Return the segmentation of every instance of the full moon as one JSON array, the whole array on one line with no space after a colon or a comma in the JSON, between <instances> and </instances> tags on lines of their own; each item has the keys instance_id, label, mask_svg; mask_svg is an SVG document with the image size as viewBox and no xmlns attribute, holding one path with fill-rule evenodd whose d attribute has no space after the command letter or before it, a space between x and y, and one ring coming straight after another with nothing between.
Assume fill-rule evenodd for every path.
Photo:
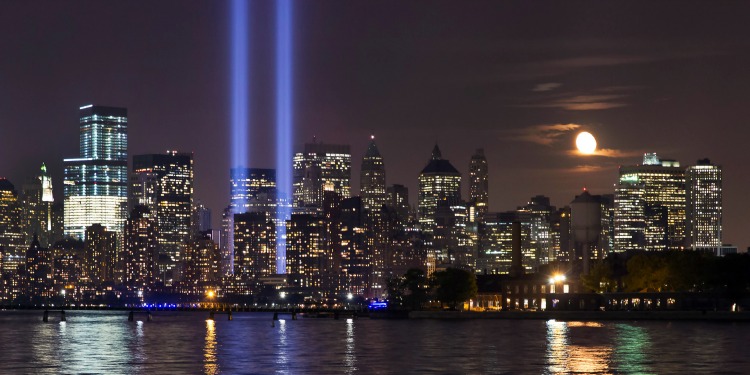
<instances>
[{"instance_id":1,"label":"full moon","mask_svg":"<svg viewBox=\"0 0 750 375\"><path fill-rule=\"evenodd\" d=\"M597 143L595 137L591 133L587 132L582 132L577 135L576 141L576 145L580 153L585 154L592 154L596 151Z\"/></svg>"}]
</instances>

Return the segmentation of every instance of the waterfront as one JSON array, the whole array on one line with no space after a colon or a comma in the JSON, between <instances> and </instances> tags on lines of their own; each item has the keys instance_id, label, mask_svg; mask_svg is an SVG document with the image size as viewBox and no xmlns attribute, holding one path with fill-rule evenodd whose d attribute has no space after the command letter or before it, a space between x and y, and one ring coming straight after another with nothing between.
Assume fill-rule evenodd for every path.
<instances>
[{"instance_id":1,"label":"waterfront","mask_svg":"<svg viewBox=\"0 0 750 375\"><path fill-rule=\"evenodd\" d=\"M155 312L153 321L127 322L127 313L122 311L68 311L66 322L59 322L59 315L50 315L50 323L41 323L42 311L0 311L0 350L3 360L2 373L253 373L257 374L344 373L491 373L495 374L544 373L745 373L750 364L744 350L745 341L750 335L750 324L701 322L570 322L535 320L425 320L315 319L281 320L271 327L271 313L236 313L232 322L220 314L211 322L206 312Z\"/></svg>"}]
</instances>

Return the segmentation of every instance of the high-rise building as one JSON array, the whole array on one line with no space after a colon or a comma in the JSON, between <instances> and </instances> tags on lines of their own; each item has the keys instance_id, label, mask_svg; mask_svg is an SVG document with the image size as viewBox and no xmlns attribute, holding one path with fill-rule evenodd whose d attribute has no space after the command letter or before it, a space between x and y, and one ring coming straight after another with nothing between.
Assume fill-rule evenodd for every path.
<instances>
[{"instance_id":1,"label":"high-rise building","mask_svg":"<svg viewBox=\"0 0 750 375\"><path fill-rule=\"evenodd\" d=\"M314 293L319 291L322 286L321 270L325 268L325 257L324 238L325 224L323 219L315 215L293 213L287 223L286 252L286 271L289 285Z\"/></svg>"},{"instance_id":2,"label":"high-rise building","mask_svg":"<svg viewBox=\"0 0 750 375\"><path fill-rule=\"evenodd\" d=\"M41 246L37 238L34 238L31 243L26 252L27 296L31 297L33 300L44 301L48 298L55 296L54 285L54 262L52 250Z\"/></svg>"},{"instance_id":3,"label":"high-rise building","mask_svg":"<svg viewBox=\"0 0 750 375\"><path fill-rule=\"evenodd\" d=\"M0 178L0 254L5 255L17 256L23 252L24 238L21 225L21 215L22 213L15 187L10 181L4 178Z\"/></svg>"},{"instance_id":4,"label":"high-rise building","mask_svg":"<svg viewBox=\"0 0 750 375\"><path fill-rule=\"evenodd\" d=\"M382 281L382 275L376 275L381 278L377 282L377 291L371 290L373 280L371 279L373 268L382 267L382 261L374 261L367 230L367 214L361 197L350 197L341 201L340 209L341 213L340 219L341 247L341 262L342 280L341 287L344 292L367 297L380 296L379 291L383 289Z\"/></svg>"},{"instance_id":5,"label":"high-rise building","mask_svg":"<svg viewBox=\"0 0 750 375\"><path fill-rule=\"evenodd\" d=\"M556 211L555 207L551 205L549 197L538 195L530 198L525 206L518 207L518 211L527 214L530 222L530 246L535 249L540 264L547 264L554 259L554 255L552 251L551 234L551 227L550 220L552 213Z\"/></svg>"},{"instance_id":6,"label":"high-rise building","mask_svg":"<svg viewBox=\"0 0 750 375\"><path fill-rule=\"evenodd\" d=\"M80 108L80 157L64 160L65 171L64 178L64 212L65 234L83 240L86 228L95 223L101 224L111 231L122 233L126 209L127 189L127 109L121 108L88 105Z\"/></svg>"},{"instance_id":7,"label":"high-rise building","mask_svg":"<svg viewBox=\"0 0 750 375\"><path fill-rule=\"evenodd\" d=\"M36 234L42 246L50 246L55 240L53 231L52 208L54 200L51 178L47 173L46 165L43 163L41 167L41 174L23 185L21 201L22 201L22 226L25 237L24 243L31 243L34 235Z\"/></svg>"},{"instance_id":8,"label":"high-rise building","mask_svg":"<svg viewBox=\"0 0 750 375\"><path fill-rule=\"evenodd\" d=\"M372 214L378 214L382 207L386 202L386 177L383 159L375 143L373 136L364 156L362 160L360 179L360 195L365 208Z\"/></svg>"},{"instance_id":9,"label":"high-rise building","mask_svg":"<svg viewBox=\"0 0 750 375\"><path fill-rule=\"evenodd\" d=\"M276 274L276 228L273 220L273 216L264 212L253 212L234 215L234 272L235 278L242 287L236 288L235 293L240 294L246 294L250 291L255 290L260 283L260 279Z\"/></svg>"},{"instance_id":10,"label":"high-rise building","mask_svg":"<svg viewBox=\"0 0 750 375\"><path fill-rule=\"evenodd\" d=\"M723 205L722 182L722 166L715 165L708 159L698 160L697 165L688 167L686 173L687 237L687 247L695 250L702 249L719 249L722 245L722 221Z\"/></svg>"},{"instance_id":11,"label":"high-rise building","mask_svg":"<svg viewBox=\"0 0 750 375\"><path fill-rule=\"evenodd\" d=\"M156 262L158 243L155 219L151 217L148 207L139 205L134 207L126 223L124 233L124 250L122 255L123 269L123 284L128 292L129 297L142 297L155 287L157 269Z\"/></svg>"},{"instance_id":12,"label":"high-rise building","mask_svg":"<svg viewBox=\"0 0 750 375\"><path fill-rule=\"evenodd\" d=\"M481 220L488 210L488 200L489 184L487 160L484 154L484 149L480 148L476 152L471 158L469 169L469 201L474 210L473 214L470 216L471 221Z\"/></svg>"},{"instance_id":13,"label":"high-rise building","mask_svg":"<svg viewBox=\"0 0 750 375\"><path fill-rule=\"evenodd\" d=\"M116 281L116 272L118 268L117 237L116 233L108 230L103 226L99 224L94 224L86 228L85 237L85 246L83 264L84 272L96 287L106 283L112 283Z\"/></svg>"},{"instance_id":14,"label":"high-rise building","mask_svg":"<svg viewBox=\"0 0 750 375\"><path fill-rule=\"evenodd\" d=\"M526 272L532 272L538 264L536 250L531 244L531 227L530 214L511 210L510 212L492 213L486 214L480 230L480 249L477 260L477 272L492 274L507 274L511 272L513 243L513 229L514 223L520 223L521 263Z\"/></svg>"},{"instance_id":15,"label":"high-rise building","mask_svg":"<svg viewBox=\"0 0 750 375\"><path fill-rule=\"evenodd\" d=\"M209 292L216 293L222 276L220 266L221 260L221 256L218 245L212 239L209 231L198 234L187 245L184 258L185 266L183 277L182 290L186 293L197 295L205 295Z\"/></svg>"},{"instance_id":16,"label":"high-rise building","mask_svg":"<svg viewBox=\"0 0 750 375\"><path fill-rule=\"evenodd\" d=\"M266 212L270 214L275 211L276 201L276 169L252 168L237 167L230 170L230 203L233 213L258 212Z\"/></svg>"},{"instance_id":17,"label":"high-rise building","mask_svg":"<svg viewBox=\"0 0 750 375\"><path fill-rule=\"evenodd\" d=\"M408 189L405 185L395 184L388 187L386 191L387 196L386 205L390 211L394 212L397 221L403 225L410 221L410 215L411 207L409 201L409 194Z\"/></svg>"},{"instance_id":18,"label":"high-rise building","mask_svg":"<svg viewBox=\"0 0 750 375\"><path fill-rule=\"evenodd\" d=\"M210 209L200 202L196 202L193 207L192 212L191 227L192 225L191 234L191 238L200 237L204 232L212 231L212 213Z\"/></svg>"},{"instance_id":19,"label":"high-rise building","mask_svg":"<svg viewBox=\"0 0 750 375\"><path fill-rule=\"evenodd\" d=\"M293 158L293 186L294 190L293 201L295 207L313 206L318 207L322 204L323 186L327 183L332 183L335 191L345 198L351 196L351 154L349 145L343 145L325 144L314 141L313 143L306 143L302 152L298 152Z\"/></svg>"},{"instance_id":20,"label":"high-rise building","mask_svg":"<svg viewBox=\"0 0 750 375\"><path fill-rule=\"evenodd\" d=\"M616 188L615 201L615 251L624 251L630 249L643 249L651 251L685 249L685 228L686 210L685 189L685 170L679 166L679 161L660 159L654 154L645 154L643 165L629 166L621 166L619 172L620 177Z\"/></svg>"},{"instance_id":21,"label":"high-rise building","mask_svg":"<svg viewBox=\"0 0 750 375\"><path fill-rule=\"evenodd\" d=\"M168 151L164 154L155 154L135 155L133 159L130 195L134 204L147 206L157 222L157 235L160 255L169 257L172 262L179 263L182 259L181 255L187 243L191 238L191 224L194 184L193 179L193 154L174 151Z\"/></svg>"},{"instance_id":22,"label":"high-rise building","mask_svg":"<svg viewBox=\"0 0 750 375\"><path fill-rule=\"evenodd\" d=\"M449 206L459 204L461 200L461 175L452 165L448 160L442 158L441 152L436 144L432 152L432 156L426 167L422 170L419 176L418 209L418 218L423 230L429 233L433 231L435 224L435 215L439 206Z\"/></svg>"}]
</instances>

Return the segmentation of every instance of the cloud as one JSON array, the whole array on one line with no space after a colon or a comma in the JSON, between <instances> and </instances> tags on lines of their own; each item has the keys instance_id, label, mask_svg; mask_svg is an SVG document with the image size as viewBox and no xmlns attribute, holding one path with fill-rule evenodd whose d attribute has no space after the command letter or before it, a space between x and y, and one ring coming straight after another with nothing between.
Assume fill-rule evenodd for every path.
<instances>
[{"instance_id":1,"label":"cloud","mask_svg":"<svg viewBox=\"0 0 750 375\"><path fill-rule=\"evenodd\" d=\"M642 156L644 152L637 150L628 151L616 149L598 148L593 154L583 155L575 149L568 150L568 154L572 156L584 157L591 156L597 156L609 158L629 158L633 157Z\"/></svg>"},{"instance_id":2,"label":"cloud","mask_svg":"<svg viewBox=\"0 0 750 375\"><path fill-rule=\"evenodd\" d=\"M553 90L563 85L561 83L553 82L547 82L549 83L544 83L536 84L532 91L537 92L544 92Z\"/></svg>"},{"instance_id":3,"label":"cloud","mask_svg":"<svg viewBox=\"0 0 750 375\"><path fill-rule=\"evenodd\" d=\"M556 142L564 135L577 129L581 128L581 125L571 123L567 124L550 124L530 126L522 129L515 129L507 132L503 139L523 141L549 146Z\"/></svg>"},{"instance_id":4,"label":"cloud","mask_svg":"<svg viewBox=\"0 0 750 375\"><path fill-rule=\"evenodd\" d=\"M526 104L518 105L519 107L542 108L560 108L572 111L602 110L627 106L624 100L628 95L616 94L596 94L594 95L578 95L554 99L545 103L531 104Z\"/></svg>"}]
</instances>

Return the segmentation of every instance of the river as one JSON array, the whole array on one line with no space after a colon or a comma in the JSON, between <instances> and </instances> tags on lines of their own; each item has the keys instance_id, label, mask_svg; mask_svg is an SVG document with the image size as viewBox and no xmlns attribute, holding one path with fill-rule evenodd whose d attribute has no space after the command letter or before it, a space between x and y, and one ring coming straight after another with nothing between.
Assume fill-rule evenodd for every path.
<instances>
[{"instance_id":1,"label":"river","mask_svg":"<svg viewBox=\"0 0 750 375\"><path fill-rule=\"evenodd\" d=\"M136 315L136 321L129 322L124 311L67 311L67 322L60 322L59 315L51 314L49 323L42 323L42 311L1 311L0 316L0 373L183 374L187 373L266 374L443 374L487 373L492 374L557 374L580 373L604 374L731 373L741 374L750 372L750 360L747 354L747 341L750 337L750 323L678 322L655 321L643 322L572 322L533 320L449 320L285 319L272 324L271 314L262 313L235 313L233 322L218 314L215 321L209 320L207 312L155 312L153 321L146 321L146 315Z\"/></svg>"}]
</instances>

